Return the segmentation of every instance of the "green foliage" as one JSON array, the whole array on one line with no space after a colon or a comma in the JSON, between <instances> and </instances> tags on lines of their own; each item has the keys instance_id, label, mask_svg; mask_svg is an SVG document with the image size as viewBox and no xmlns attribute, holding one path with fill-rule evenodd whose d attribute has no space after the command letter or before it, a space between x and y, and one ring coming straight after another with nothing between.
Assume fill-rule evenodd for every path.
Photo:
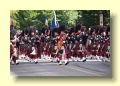
<instances>
[{"instance_id":1,"label":"green foliage","mask_svg":"<svg viewBox=\"0 0 120 86\"><path fill-rule=\"evenodd\" d=\"M21 29L32 26L36 25L39 30L43 25L44 27L46 16L47 14L48 18L48 25L51 26L52 20L54 16L53 10L11 10L10 13L10 17L11 15L14 19L14 24L16 29ZM59 21L60 19L59 24L61 25L65 24L67 27L65 28L71 27L69 26L74 26L78 23L82 23L83 25L87 26L87 28L94 25L95 27L95 25L99 25L99 10L57 10L55 11L56 13L56 17ZM104 25L108 25L109 27L110 23L110 11L106 10L101 11L103 12L104 16Z\"/></svg>"},{"instance_id":2,"label":"green foliage","mask_svg":"<svg viewBox=\"0 0 120 86\"><path fill-rule=\"evenodd\" d=\"M99 21L100 17L99 18L100 10L81 10L83 11L78 11L79 15L80 15L78 19L80 23L81 23L87 27L88 28L91 26L95 26L99 25ZM103 24L107 26L111 25L110 24L110 11L108 10L102 10L103 16Z\"/></svg>"}]
</instances>

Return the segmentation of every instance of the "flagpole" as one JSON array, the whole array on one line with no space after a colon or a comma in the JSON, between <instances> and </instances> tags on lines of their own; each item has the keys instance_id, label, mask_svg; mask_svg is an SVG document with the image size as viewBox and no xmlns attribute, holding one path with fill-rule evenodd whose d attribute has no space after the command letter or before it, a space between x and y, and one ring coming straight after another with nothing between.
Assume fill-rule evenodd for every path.
<instances>
[{"instance_id":1,"label":"flagpole","mask_svg":"<svg viewBox=\"0 0 120 86\"><path fill-rule=\"evenodd\" d=\"M53 9L55 21L55 26L56 24L56 14L54 10Z\"/></svg>"}]
</instances>

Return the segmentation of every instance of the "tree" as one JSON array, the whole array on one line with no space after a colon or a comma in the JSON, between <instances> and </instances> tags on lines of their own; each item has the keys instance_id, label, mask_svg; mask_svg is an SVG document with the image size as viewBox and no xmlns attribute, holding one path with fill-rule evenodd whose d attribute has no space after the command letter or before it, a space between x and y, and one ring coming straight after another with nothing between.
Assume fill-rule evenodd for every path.
<instances>
[{"instance_id":1,"label":"tree","mask_svg":"<svg viewBox=\"0 0 120 86\"><path fill-rule=\"evenodd\" d=\"M78 19L79 23L82 23L84 25L88 28L92 26L96 26L99 25L99 14L100 10L81 10L83 11L79 10L78 11L78 15L79 13ZM103 16L103 24L107 26L111 25L110 24L110 11L108 10L102 10Z\"/></svg>"},{"instance_id":2,"label":"tree","mask_svg":"<svg viewBox=\"0 0 120 86\"><path fill-rule=\"evenodd\" d=\"M53 10L11 10L10 12L10 16L13 16L14 20L14 24L16 29L21 29L36 25L38 29L41 29L45 24L45 20L47 15L48 17L48 25L51 26L54 15ZM56 11L56 16L59 21L60 19L59 24L61 25L65 24L66 26L66 28L73 26L74 26L78 23L80 23L84 25L88 28L91 26L94 26L99 25L99 11L101 10L56 10L55 13ZM105 25L109 26L110 24L110 11L108 10L102 10L104 17L104 25Z\"/></svg>"},{"instance_id":3,"label":"tree","mask_svg":"<svg viewBox=\"0 0 120 86\"><path fill-rule=\"evenodd\" d=\"M18 10L11 10L10 13L10 18L11 16L14 20L14 24L15 28L21 28L19 27L18 16L17 18L18 14Z\"/></svg>"}]
</instances>

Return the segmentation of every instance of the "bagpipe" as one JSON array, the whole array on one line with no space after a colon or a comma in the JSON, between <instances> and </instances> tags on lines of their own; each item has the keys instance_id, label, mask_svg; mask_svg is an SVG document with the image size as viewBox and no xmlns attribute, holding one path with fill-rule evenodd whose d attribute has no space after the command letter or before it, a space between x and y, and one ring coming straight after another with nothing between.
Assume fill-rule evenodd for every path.
<instances>
[{"instance_id":1,"label":"bagpipe","mask_svg":"<svg viewBox=\"0 0 120 86\"><path fill-rule=\"evenodd\" d=\"M57 45L56 54L57 54L62 47L63 43L64 40L65 42L66 38L66 34L62 34L62 35L58 41Z\"/></svg>"}]
</instances>

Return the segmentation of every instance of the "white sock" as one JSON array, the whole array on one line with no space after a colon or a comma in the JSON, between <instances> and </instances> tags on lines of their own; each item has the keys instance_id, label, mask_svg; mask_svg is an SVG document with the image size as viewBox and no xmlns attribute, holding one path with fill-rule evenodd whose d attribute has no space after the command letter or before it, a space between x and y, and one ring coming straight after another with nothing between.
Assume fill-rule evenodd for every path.
<instances>
[{"instance_id":1,"label":"white sock","mask_svg":"<svg viewBox=\"0 0 120 86\"><path fill-rule=\"evenodd\" d=\"M52 61L55 59L52 57L51 60Z\"/></svg>"},{"instance_id":2,"label":"white sock","mask_svg":"<svg viewBox=\"0 0 120 86\"><path fill-rule=\"evenodd\" d=\"M12 59L11 63L14 64L14 61Z\"/></svg>"},{"instance_id":3,"label":"white sock","mask_svg":"<svg viewBox=\"0 0 120 86\"><path fill-rule=\"evenodd\" d=\"M71 57L72 61L74 61L74 57L72 55Z\"/></svg>"},{"instance_id":4,"label":"white sock","mask_svg":"<svg viewBox=\"0 0 120 86\"><path fill-rule=\"evenodd\" d=\"M65 64L69 61L66 59L65 62Z\"/></svg>"},{"instance_id":5,"label":"white sock","mask_svg":"<svg viewBox=\"0 0 120 86\"><path fill-rule=\"evenodd\" d=\"M76 61L76 57L74 57L74 61Z\"/></svg>"},{"instance_id":6,"label":"white sock","mask_svg":"<svg viewBox=\"0 0 120 86\"><path fill-rule=\"evenodd\" d=\"M103 57L103 61L106 61L106 57Z\"/></svg>"},{"instance_id":7,"label":"white sock","mask_svg":"<svg viewBox=\"0 0 120 86\"><path fill-rule=\"evenodd\" d=\"M19 63L17 59L16 62L17 63Z\"/></svg>"},{"instance_id":8,"label":"white sock","mask_svg":"<svg viewBox=\"0 0 120 86\"><path fill-rule=\"evenodd\" d=\"M57 61L57 57L55 57L53 61L54 62L56 62Z\"/></svg>"},{"instance_id":9,"label":"white sock","mask_svg":"<svg viewBox=\"0 0 120 86\"><path fill-rule=\"evenodd\" d=\"M90 58L94 56L92 55L90 55Z\"/></svg>"},{"instance_id":10,"label":"white sock","mask_svg":"<svg viewBox=\"0 0 120 86\"><path fill-rule=\"evenodd\" d=\"M61 61L59 60L61 59L57 58L58 61Z\"/></svg>"},{"instance_id":11,"label":"white sock","mask_svg":"<svg viewBox=\"0 0 120 86\"><path fill-rule=\"evenodd\" d=\"M26 57L28 58L29 61L30 59L30 57Z\"/></svg>"},{"instance_id":12,"label":"white sock","mask_svg":"<svg viewBox=\"0 0 120 86\"><path fill-rule=\"evenodd\" d=\"M98 61L100 61L101 60L99 56L96 56Z\"/></svg>"},{"instance_id":13,"label":"white sock","mask_svg":"<svg viewBox=\"0 0 120 86\"><path fill-rule=\"evenodd\" d=\"M28 61L30 61L30 58L28 56Z\"/></svg>"},{"instance_id":14,"label":"white sock","mask_svg":"<svg viewBox=\"0 0 120 86\"><path fill-rule=\"evenodd\" d=\"M36 62L38 62L38 59L33 60Z\"/></svg>"},{"instance_id":15,"label":"white sock","mask_svg":"<svg viewBox=\"0 0 120 86\"><path fill-rule=\"evenodd\" d=\"M80 61L80 58L77 57L77 60Z\"/></svg>"},{"instance_id":16,"label":"white sock","mask_svg":"<svg viewBox=\"0 0 120 86\"><path fill-rule=\"evenodd\" d=\"M24 53L23 55L23 59L25 57Z\"/></svg>"},{"instance_id":17,"label":"white sock","mask_svg":"<svg viewBox=\"0 0 120 86\"><path fill-rule=\"evenodd\" d=\"M62 60L60 60L59 64L62 64Z\"/></svg>"},{"instance_id":18,"label":"white sock","mask_svg":"<svg viewBox=\"0 0 120 86\"><path fill-rule=\"evenodd\" d=\"M47 61L49 57L47 54L46 57Z\"/></svg>"},{"instance_id":19,"label":"white sock","mask_svg":"<svg viewBox=\"0 0 120 86\"><path fill-rule=\"evenodd\" d=\"M49 57L49 61L51 58L51 54Z\"/></svg>"},{"instance_id":20,"label":"white sock","mask_svg":"<svg viewBox=\"0 0 120 86\"><path fill-rule=\"evenodd\" d=\"M85 60L87 58L83 57L82 60Z\"/></svg>"},{"instance_id":21,"label":"white sock","mask_svg":"<svg viewBox=\"0 0 120 86\"><path fill-rule=\"evenodd\" d=\"M12 57L11 56L10 61L12 61Z\"/></svg>"},{"instance_id":22,"label":"white sock","mask_svg":"<svg viewBox=\"0 0 120 86\"><path fill-rule=\"evenodd\" d=\"M100 59L103 60L103 58L104 57L100 56Z\"/></svg>"},{"instance_id":23,"label":"white sock","mask_svg":"<svg viewBox=\"0 0 120 86\"><path fill-rule=\"evenodd\" d=\"M34 59L31 59L31 63L35 62L34 61Z\"/></svg>"}]
</instances>

